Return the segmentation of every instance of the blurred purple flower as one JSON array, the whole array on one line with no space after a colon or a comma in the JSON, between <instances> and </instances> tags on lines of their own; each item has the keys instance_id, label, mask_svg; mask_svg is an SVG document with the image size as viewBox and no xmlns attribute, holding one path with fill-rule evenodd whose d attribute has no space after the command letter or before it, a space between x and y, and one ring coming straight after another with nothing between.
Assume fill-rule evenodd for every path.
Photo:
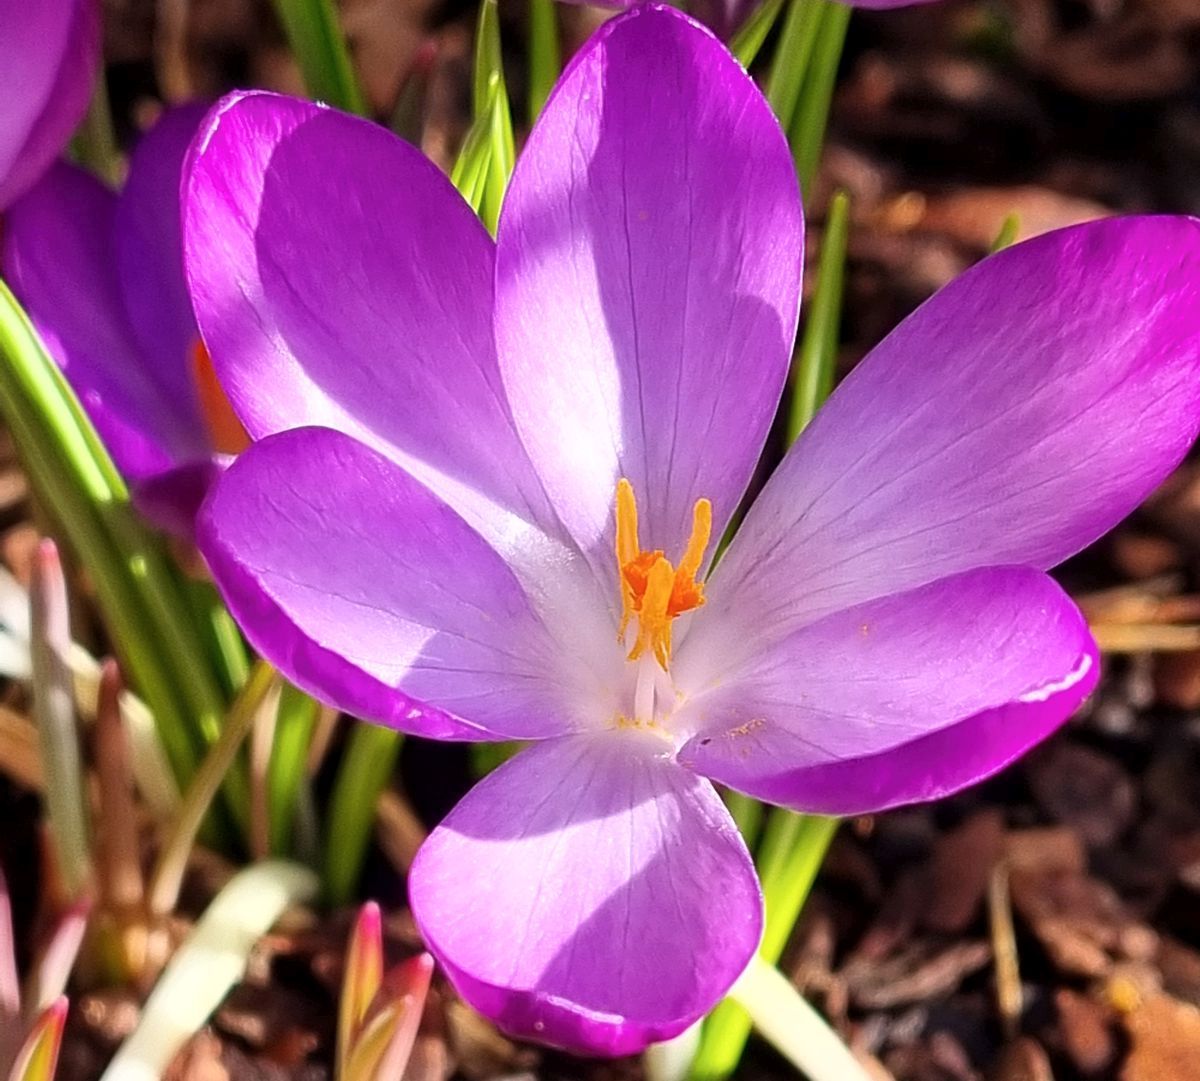
<instances>
[{"instance_id":1,"label":"blurred purple flower","mask_svg":"<svg viewBox=\"0 0 1200 1081\"><path fill-rule=\"evenodd\" d=\"M30 187L54 161L85 114L100 58L100 14L98 0L0 0L0 99L4 104L0 111L0 212Z\"/></svg>"},{"instance_id":2,"label":"blurred purple flower","mask_svg":"<svg viewBox=\"0 0 1200 1081\"><path fill-rule=\"evenodd\" d=\"M237 429L224 421L215 383L199 340L183 275L180 229L179 185L184 155L207 108L195 104L168 110L139 144L131 160L127 184L118 196L87 172L66 163L55 164L6 214L0 257L0 266L80 399L143 510L154 522L180 535L189 536L195 514L208 486L230 456L213 450L217 440L223 452L238 451Z\"/></svg>"},{"instance_id":3,"label":"blurred purple flower","mask_svg":"<svg viewBox=\"0 0 1200 1081\"><path fill-rule=\"evenodd\" d=\"M410 733L444 739L536 741L481 782L428 838L409 876L411 904L430 948L464 997L511 1032L582 1051L619 1054L678 1033L712 1006L743 969L760 939L762 902L749 855L709 778L795 809L847 815L940 796L988 776L1060 725L1097 682L1097 651L1080 612L1045 572L1127 514L1185 454L1200 417L1200 225L1181 217L1114 220L1045 236L987 260L942 291L860 364L785 458L709 578L713 550L749 483L786 381L801 285L803 228L798 186L785 140L759 91L712 36L672 9L647 5L606 23L566 71L516 166L495 243L433 164L381 128L308 103L257 92L226 98L200 133L185 186L184 253L198 319L224 387L255 442L219 481L199 517L198 541L234 613L263 654L319 699Z\"/></svg>"}]
</instances>

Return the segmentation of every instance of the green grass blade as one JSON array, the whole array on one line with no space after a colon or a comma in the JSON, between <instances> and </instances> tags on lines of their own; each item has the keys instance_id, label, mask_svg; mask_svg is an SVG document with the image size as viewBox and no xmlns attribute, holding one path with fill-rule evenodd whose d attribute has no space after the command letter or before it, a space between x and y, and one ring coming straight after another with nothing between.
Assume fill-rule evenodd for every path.
<instances>
[{"instance_id":1,"label":"green grass blade","mask_svg":"<svg viewBox=\"0 0 1200 1081\"><path fill-rule=\"evenodd\" d=\"M274 0L274 5L311 96L345 111L366 116L366 104L351 61L332 0Z\"/></svg>"},{"instance_id":2,"label":"green grass blade","mask_svg":"<svg viewBox=\"0 0 1200 1081\"><path fill-rule=\"evenodd\" d=\"M96 587L100 607L127 672L150 706L177 778L185 782L194 773L203 743L216 737L225 705L203 641L198 637L178 575L160 543L141 522L129 503L128 491L79 402L6 285L0 282L0 407L34 489L89 572ZM248 807L243 776L241 793L231 793L230 802L244 814Z\"/></svg>"},{"instance_id":3,"label":"green grass blade","mask_svg":"<svg viewBox=\"0 0 1200 1081\"><path fill-rule=\"evenodd\" d=\"M288 684L283 688L276 725L273 747L267 773L268 813L270 834L270 851L275 854L284 854L293 851L293 827L302 789L306 781L307 759L319 711L318 703Z\"/></svg>"},{"instance_id":4,"label":"green grass blade","mask_svg":"<svg viewBox=\"0 0 1200 1081\"><path fill-rule=\"evenodd\" d=\"M401 744L401 734L389 729L360 722L355 724L339 767L326 817L324 844L323 876L326 899L333 905L347 904L354 896L373 829L378 798L391 779Z\"/></svg>"},{"instance_id":5,"label":"green grass blade","mask_svg":"<svg viewBox=\"0 0 1200 1081\"><path fill-rule=\"evenodd\" d=\"M826 2L795 112L786 126L803 193L810 191L820 160L836 78L852 8L844 4Z\"/></svg>"},{"instance_id":6,"label":"green grass blade","mask_svg":"<svg viewBox=\"0 0 1200 1081\"><path fill-rule=\"evenodd\" d=\"M774 27L783 8L784 0L765 0L752 13L730 40L729 49L746 69L751 66L770 32Z\"/></svg>"},{"instance_id":7,"label":"green grass blade","mask_svg":"<svg viewBox=\"0 0 1200 1081\"><path fill-rule=\"evenodd\" d=\"M562 62L556 11L554 0L530 0L529 13L529 120L530 126L537 120L561 71ZM773 3L782 3L782 0L769 0Z\"/></svg>"},{"instance_id":8,"label":"green grass blade","mask_svg":"<svg viewBox=\"0 0 1200 1081\"><path fill-rule=\"evenodd\" d=\"M1007 215L997 235L988 252L993 254L1011 246L1016 240L1020 231L1020 216L1014 212Z\"/></svg>"},{"instance_id":9,"label":"green grass blade","mask_svg":"<svg viewBox=\"0 0 1200 1081\"><path fill-rule=\"evenodd\" d=\"M787 13L768 77L766 95L785 132L790 130L821 24L826 0L790 0Z\"/></svg>"},{"instance_id":10,"label":"green grass blade","mask_svg":"<svg viewBox=\"0 0 1200 1081\"><path fill-rule=\"evenodd\" d=\"M802 335L794 377L787 428L789 446L812 419L833 389L842 305L845 263L849 229L849 197L843 192L837 192L832 200L823 238L817 281Z\"/></svg>"},{"instance_id":11,"label":"green grass blade","mask_svg":"<svg viewBox=\"0 0 1200 1081\"><path fill-rule=\"evenodd\" d=\"M480 10L476 36L472 94L474 126L483 125L489 149L478 213L491 233L495 234L502 202L515 161L515 142L508 94L504 77L497 0L483 0Z\"/></svg>"},{"instance_id":12,"label":"green grass blade","mask_svg":"<svg viewBox=\"0 0 1200 1081\"><path fill-rule=\"evenodd\" d=\"M837 819L803 815L777 808L770 813L757 862L763 889L765 910L764 935L757 955L770 966L777 964L802 909L837 827ZM690 1074L691 1081L722 1081L732 1075L740 1060L752 1026L750 1017L737 1002L726 1000L715 1009L705 1023L700 1046Z\"/></svg>"}]
</instances>

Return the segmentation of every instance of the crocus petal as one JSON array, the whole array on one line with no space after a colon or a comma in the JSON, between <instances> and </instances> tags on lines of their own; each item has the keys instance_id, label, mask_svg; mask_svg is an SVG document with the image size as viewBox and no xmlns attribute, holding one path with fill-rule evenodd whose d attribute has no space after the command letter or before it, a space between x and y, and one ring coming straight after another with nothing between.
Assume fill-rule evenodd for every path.
<instances>
[{"instance_id":1,"label":"crocus petal","mask_svg":"<svg viewBox=\"0 0 1200 1081\"><path fill-rule=\"evenodd\" d=\"M100 56L100 14L97 0L0 0L0 24L4 29L0 50L0 139L0 210L29 189L59 154L86 111Z\"/></svg>"},{"instance_id":2,"label":"crocus petal","mask_svg":"<svg viewBox=\"0 0 1200 1081\"><path fill-rule=\"evenodd\" d=\"M170 468L135 484L131 493L135 505L140 514L159 528L184 540L193 541L196 517L210 489L231 461L231 457L215 455Z\"/></svg>"},{"instance_id":3,"label":"crocus petal","mask_svg":"<svg viewBox=\"0 0 1200 1081\"><path fill-rule=\"evenodd\" d=\"M181 406L195 410L196 396L191 368L192 347L198 335L183 273L180 192L183 163L192 139L208 107L194 103L166 110L139 142L130 160L128 177L117 202L114 242L116 267L129 320L146 360L147 377L156 379ZM193 423L199 431L202 422L197 411Z\"/></svg>"},{"instance_id":4,"label":"crocus petal","mask_svg":"<svg viewBox=\"0 0 1200 1081\"><path fill-rule=\"evenodd\" d=\"M833 611L971 568L1010 562L1048 569L1100 536L1133 509L1182 458L1200 425L1200 221L1176 216L1105 220L1047 234L988 258L943 289L887 337L840 386L776 471L708 584L709 603L683 648L712 652L725 647L703 639L740 640L748 653L760 652L791 629Z\"/></svg>"},{"instance_id":5,"label":"crocus petal","mask_svg":"<svg viewBox=\"0 0 1200 1081\"><path fill-rule=\"evenodd\" d=\"M742 971L757 946L761 931L761 898L751 862L737 829L711 785L670 761L665 744L642 733L611 731L536 744L485 778L433 832L418 853L408 879L411 907L428 945L464 998L510 1033L586 1053L614 1055L630 1053L677 1034L713 1006Z\"/></svg>"},{"instance_id":6,"label":"crocus petal","mask_svg":"<svg viewBox=\"0 0 1200 1081\"><path fill-rule=\"evenodd\" d=\"M153 366L146 361L129 325L115 273L112 238L116 196L86 172L60 162L5 214L2 255L3 271L75 390L122 473L134 483L184 462L206 457L209 449L187 402L172 396L149 375Z\"/></svg>"},{"instance_id":7,"label":"crocus petal","mask_svg":"<svg viewBox=\"0 0 1200 1081\"><path fill-rule=\"evenodd\" d=\"M581 686L568 669L581 661L552 641L511 569L450 507L391 461L343 433L311 427L284 432L254 444L230 465L201 510L196 539L230 608L256 648L296 684L337 707L403 730L437 738L539 738L602 722L571 694Z\"/></svg>"},{"instance_id":8,"label":"crocus petal","mask_svg":"<svg viewBox=\"0 0 1200 1081\"><path fill-rule=\"evenodd\" d=\"M787 144L766 102L744 71L708 31L672 8L646 4L610 21L585 45L557 86L517 163L500 219L496 273L496 333L503 377L518 429L560 517L584 551L593 551L610 575L614 496L618 477L629 477L637 494L644 546L675 552L690 532L693 502L704 495L713 502L716 534L735 508L762 447L783 384L796 323L802 261L802 220L797 182Z\"/></svg>"},{"instance_id":9,"label":"crocus petal","mask_svg":"<svg viewBox=\"0 0 1200 1081\"><path fill-rule=\"evenodd\" d=\"M308 424L341 430L388 455L440 494L496 543L520 530L520 523L550 518L503 399L491 332L494 246L480 222L444 176L419 151L378 126L311 103L267 93L230 95L213 110L198 137L185 186L184 255L196 315L221 383L252 438Z\"/></svg>"},{"instance_id":10,"label":"crocus petal","mask_svg":"<svg viewBox=\"0 0 1200 1081\"><path fill-rule=\"evenodd\" d=\"M1052 579L1029 568L997 567L961 573L907 592L841 611L795 632L744 670L736 681L699 691L680 717L697 731L679 754L684 765L758 798L812 812L849 815L943 796L992 774L1050 733L1075 710L1097 682L1098 656L1084 618Z\"/></svg>"}]
</instances>

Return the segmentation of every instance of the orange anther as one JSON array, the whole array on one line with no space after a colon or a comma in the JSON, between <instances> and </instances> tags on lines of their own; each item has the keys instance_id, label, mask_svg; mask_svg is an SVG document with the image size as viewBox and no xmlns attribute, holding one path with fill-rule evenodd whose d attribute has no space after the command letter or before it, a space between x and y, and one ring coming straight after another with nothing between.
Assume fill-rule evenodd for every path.
<instances>
[{"instance_id":1,"label":"orange anther","mask_svg":"<svg viewBox=\"0 0 1200 1081\"><path fill-rule=\"evenodd\" d=\"M639 543L636 501L632 486L626 478L620 478L616 496L616 551L622 600L622 615L618 632L622 640L632 620L638 619L638 633L628 659L635 660L650 650L663 668L667 668L671 651L671 624L676 617L705 603L703 582L697 580L711 536L712 508L709 499L699 499L694 506L692 531L678 567L674 567L660 549L642 550Z\"/></svg>"}]
</instances>

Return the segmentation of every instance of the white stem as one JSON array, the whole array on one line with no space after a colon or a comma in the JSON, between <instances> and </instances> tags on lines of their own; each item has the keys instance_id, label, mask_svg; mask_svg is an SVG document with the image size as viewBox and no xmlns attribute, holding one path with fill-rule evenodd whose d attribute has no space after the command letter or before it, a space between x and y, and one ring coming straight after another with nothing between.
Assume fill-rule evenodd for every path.
<instances>
[{"instance_id":1,"label":"white stem","mask_svg":"<svg viewBox=\"0 0 1200 1081\"><path fill-rule=\"evenodd\" d=\"M697 1022L672 1039L664 1042L653 1044L643 1053L643 1069L647 1081L685 1081L699 1046L703 1022Z\"/></svg>"},{"instance_id":2,"label":"white stem","mask_svg":"<svg viewBox=\"0 0 1200 1081\"><path fill-rule=\"evenodd\" d=\"M319 882L309 869L281 861L266 861L241 870L218 894L165 969L145 1005L138 1026L118 1050L100 1081L158 1081L180 1047L202 1026L243 973L252 948L288 905L308 902L317 894Z\"/></svg>"},{"instance_id":3,"label":"white stem","mask_svg":"<svg viewBox=\"0 0 1200 1081\"><path fill-rule=\"evenodd\" d=\"M786 1058L812 1081L873 1081L868 1073L824 1019L777 969L756 955L728 994L745 1009L762 1035Z\"/></svg>"}]
</instances>

